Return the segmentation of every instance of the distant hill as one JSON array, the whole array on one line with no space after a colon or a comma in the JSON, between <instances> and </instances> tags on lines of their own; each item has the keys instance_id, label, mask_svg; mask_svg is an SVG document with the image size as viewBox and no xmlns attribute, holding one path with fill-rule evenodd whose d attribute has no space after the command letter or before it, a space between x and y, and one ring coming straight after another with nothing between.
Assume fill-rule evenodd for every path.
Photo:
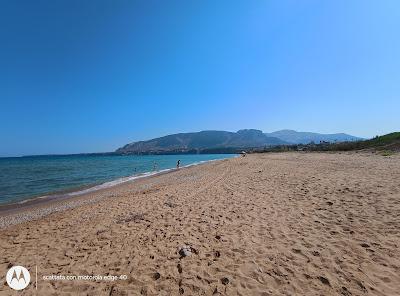
<instances>
[{"instance_id":1,"label":"distant hill","mask_svg":"<svg viewBox=\"0 0 400 296\"><path fill-rule=\"evenodd\" d=\"M294 144L307 144L312 142L317 143L322 141L329 142L336 142L355 141L362 140L362 138L357 137L343 133L329 134L324 134L308 132L299 132L292 130L281 130L275 132L269 133L265 133L265 135L278 138L284 141Z\"/></svg>"},{"instance_id":2,"label":"distant hill","mask_svg":"<svg viewBox=\"0 0 400 296\"><path fill-rule=\"evenodd\" d=\"M130 154L143 153L173 153L202 152L211 150L222 151L225 149L257 147L260 147L268 145L278 145L285 144L286 142L274 137L269 137L262 133L262 131L250 129L251 130L241 130L235 133L234 132L220 131L204 131L192 133L182 133L170 135L146 141L141 141L128 144L116 150L116 153Z\"/></svg>"},{"instance_id":3,"label":"distant hill","mask_svg":"<svg viewBox=\"0 0 400 296\"><path fill-rule=\"evenodd\" d=\"M312 133L305 133L287 130L280 131L272 133L263 133L262 131L254 129L244 129L237 132L217 131L203 131L199 132L174 134L145 141L134 142L126 145L114 151L119 154L154 154L177 153L236 153L242 149L281 145L287 145L297 143L303 143L325 141L352 141L359 138L344 134L340 134L328 135Z\"/></svg>"}]
</instances>

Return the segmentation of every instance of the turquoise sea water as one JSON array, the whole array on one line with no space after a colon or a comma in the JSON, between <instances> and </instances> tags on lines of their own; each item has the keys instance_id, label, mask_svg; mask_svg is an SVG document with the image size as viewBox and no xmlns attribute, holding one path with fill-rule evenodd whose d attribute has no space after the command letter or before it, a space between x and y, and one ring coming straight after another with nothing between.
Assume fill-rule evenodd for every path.
<instances>
[{"instance_id":1,"label":"turquoise sea water","mask_svg":"<svg viewBox=\"0 0 400 296\"><path fill-rule=\"evenodd\" d=\"M135 177L152 174L156 172L175 168L178 159L181 159L181 166L185 166L200 163L206 161L228 158L235 156L231 154L212 154L208 155L169 155L127 156L81 155L51 156L39 156L12 158L0 158L0 204L14 203L37 197L67 191L76 191L95 186L94 188L105 187L135 178Z\"/></svg>"}]
</instances>

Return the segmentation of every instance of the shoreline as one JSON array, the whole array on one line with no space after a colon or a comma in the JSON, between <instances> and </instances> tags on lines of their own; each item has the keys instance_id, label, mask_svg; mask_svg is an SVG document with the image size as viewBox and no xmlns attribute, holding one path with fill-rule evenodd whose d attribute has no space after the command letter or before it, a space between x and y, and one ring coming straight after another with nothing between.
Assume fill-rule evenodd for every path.
<instances>
[{"instance_id":1,"label":"shoreline","mask_svg":"<svg viewBox=\"0 0 400 296\"><path fill-rule=\"evenodd\" d=\"M0 204L0 217L3 212L21 208L27 206L44 203L54 200L58 200L60 201L75 197L83 196L83 195L96 192L105 189L111 188L119 185L137 180L144 178L155 176L172 171L177 169L165 169L160 171L141 173L141 174L124 177L102 183L96 184L89 184L80 186L77 188L66 189L61 191L33 197L24 199L20 201Z\"/></svg>"},{"instance_id":2,"label":"shoreline","mask_svg":"<svg viewBox=\"0 0 400 296\"><path fill-rule=\"evenodd\" d=\"M0 205L0 229L42 218L53 213L75 208L83 205L97 202L108 197L97 198L93 195L104 193L123 186L138 183L139 181L146 180L166 174L171 174L180 170L215 162L227 160L229 158L202 161L186 165L179 168L171 168L153 172L148 172L121 178L95 185L89 185L85 188L80 190L75 190L63 193L45 195L32 198L17 202ZM11 223L7 222L6 219L12 219ZM237 156L231 157L236 158Z\"/></svg>"},{"instance_id":3,"label":"shoreline","mask_svg":"<svg viewBox=\"0 0 400 296\"><path fill-rule=\"evenodd\" d=\"M29 197L19 200L0 203L0 216L4 212L17 208L23 207L25 205L30 205L50 201L55 199L62 200L70 198L75 196L79 196L96 191L113 187L122 184L140 179L149 177L178 170L174 167L153 171L148 171L132 175L120 177L99 183L85 184L81 185L77 187L61 189L61 190L46 193L39 195ZM235 156L226 158L206 160L196 162L185 165L180 167L180 169L215 161L220 160L238 157L236 154Z\"/></svg>"}]
</instances>

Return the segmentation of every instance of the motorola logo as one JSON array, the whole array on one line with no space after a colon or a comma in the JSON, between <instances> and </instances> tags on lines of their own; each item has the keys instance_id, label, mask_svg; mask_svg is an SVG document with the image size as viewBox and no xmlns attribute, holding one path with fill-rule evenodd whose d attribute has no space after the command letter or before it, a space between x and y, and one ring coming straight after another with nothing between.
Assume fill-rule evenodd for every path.
<instances>
[{"instance_id":1,"label":"motorola logo","mask_svg":"<svg viewBox=\"0 0 400 296\"><path fill-rule=\"evenodd\" d=\"M6 277L7 282L10 287L15 290L21 290L27 287L30 281L30 274L28 270L25 267L21 266L12 266L8 271Z\"/></svg>"}]
</instances>

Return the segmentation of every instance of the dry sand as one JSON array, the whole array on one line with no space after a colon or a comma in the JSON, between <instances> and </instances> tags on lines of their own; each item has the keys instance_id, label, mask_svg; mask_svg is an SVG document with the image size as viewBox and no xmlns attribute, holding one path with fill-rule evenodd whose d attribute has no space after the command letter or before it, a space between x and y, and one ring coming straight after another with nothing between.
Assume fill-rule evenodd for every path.
<instances>
[{"instance_id":1,"label":"dry sand","mask_svg":"<svg viewBox=\"0 0 400 296\"><path fill-rule=\"evenodd\" d=\"M38 215L21 214L9 220L19 225L4 226L0 233L0 273L3 281L0 285L0 295L18 295L3 283L6 270L13 265L22 265L30 269L32 282L20 295L324 295L400 295L400 155L388 157L366 154L281 153L256 155L210 163L126 184L69 201L64 201L62 206L42 205ZM43 276L54 275L126 275L127 279L111 281L67 281L43 280ZM179 255L179 248L186 245L191 254L185 258ZM35 291L35 266L38 270L38 287ZM33 221L20 223L24 217L37 218Z\"/></svg>"}]
</instances>

